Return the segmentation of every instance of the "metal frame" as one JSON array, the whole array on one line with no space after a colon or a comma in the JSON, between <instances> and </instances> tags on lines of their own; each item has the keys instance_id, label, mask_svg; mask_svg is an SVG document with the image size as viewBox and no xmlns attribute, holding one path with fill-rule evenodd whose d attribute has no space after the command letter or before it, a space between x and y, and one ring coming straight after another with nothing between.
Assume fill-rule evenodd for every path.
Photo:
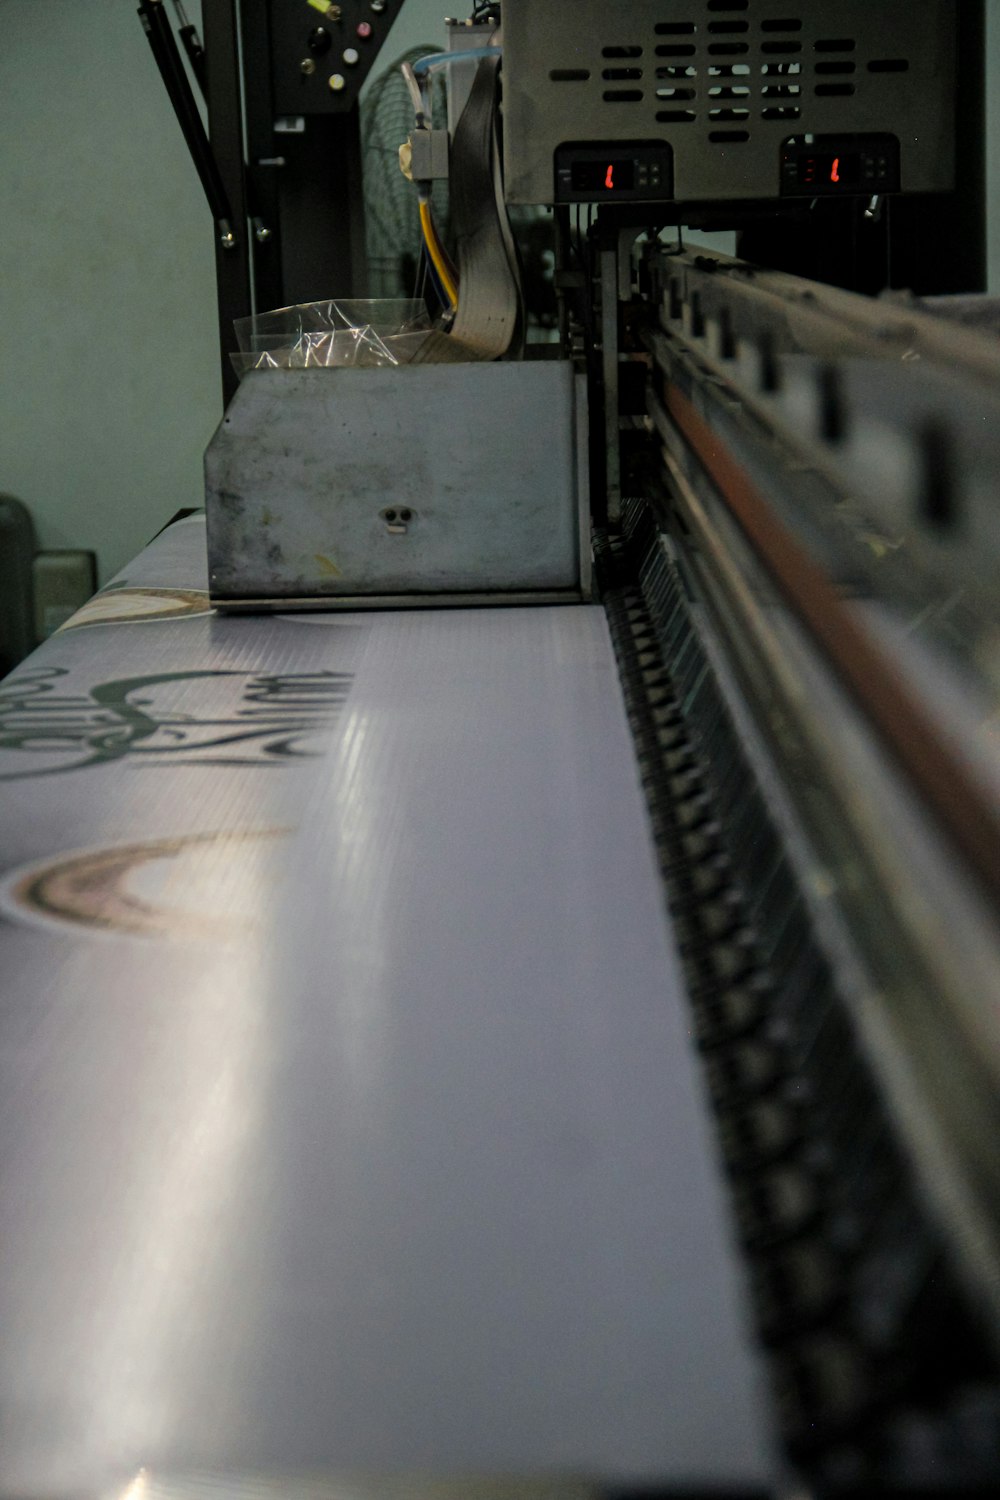
<instances>
[{"instance_id":1,"label":"metal frame","mask_svg":"<svg viewBox=\"0 0 1000 1500\"><path fill-rule=\"evenodd\" d=\"M252 309L253 256L250 244L244 164L242 84L239 54L238 0L204 0L202 17L206 62L206 81L210 141L232 207L235 244L230 251L216 243L219 331L224 399L228 402L238 382L228 357L236 349L233 320L248 315Z\"/></svg>"},{"instance_id":2,"label":"metal frame","mask_svg":"<svg viewBox=\"0 0 1000 1500\"><path fill-rule=\"evenodd\" d=\"M210 139L233 210L234 249L216 253L223 391L227 403L238 383L228 356L235 350L232 322L258 308L278 307L329 296L364 296L368 290L358 90L378 54L378 40L368 42L369 50L342 102L318 94L303 102L302 129L275 130L273 0L204 0L203 11ZM380 21L391 21L402 0L389 0ZM345 24L363 13L345 15Z\"/></svg>"},{"instance_id":3,"label":"metal frame","mask_svg":"<svg viewBox=\"0 0 1000 1500\"><path fill-rule=\"evenodd\" d=\"M967 747L975 712L967 663L952 652L944 722L933 649L902 645L879 623L954 596L954 578L963 577L965 610L986 629L996 613L991 438L968 439L993 407L1000 362L993 345L909 306L898 309L726 261L687 257L662 262L657 284L660 329L650 337L655 370L649 414L665 458L670 510L685 522L676 535L678 553L724 630L750 702L761 704L761 724L874 982L856 1018L912 1151L922 1186L996 1342L1000 1331L995 1269L1000 1251L1000 1186L995 1149L1000 1054L992 1028L1000 970L998 830L995 794ZM912 473L908 504L884 481L863 483L864 467L873 468L873 444L894 452L893 473ZM905 551L864 567L868 533L903 538ZM920 358L920 380L892 378L905 352ZM861 542L848 549L849 524L856 524ZM871 360L878 361L873 383L862 378Z\"/></svg>"}]
</instances>

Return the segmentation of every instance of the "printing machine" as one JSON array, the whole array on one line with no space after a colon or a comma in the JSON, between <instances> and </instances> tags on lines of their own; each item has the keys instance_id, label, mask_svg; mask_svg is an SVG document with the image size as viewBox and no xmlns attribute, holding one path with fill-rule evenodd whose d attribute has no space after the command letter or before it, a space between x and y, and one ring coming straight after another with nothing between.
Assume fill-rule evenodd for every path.
<instances>
[{"instance_id":1,"label":"printing machine","mask_svg":"<svg viewBox=\"0 0 1000 1500\"><path fill-rule=\"evenodd\" d=\"M54 1378L30 1324L43 1229L17 1234L14 1351L0 1376L0 1494L91 1494L87 1453L143 1466L108 1495L687 1495L988 1494L1000 1483L1000 777L997 760L1000 365L995 306L982 292L982 6L933 0L629 0L507 0L475 10L492 37L449 143L459 308L412 364L390 369L252 370L238 387L206 457L208 641L232 676L261 652L274 683L305 664L316 692L333 641L353 682L323 771L291 794L239 790L214 817L265 796L268 830L294 822L297 859L258 887L258 936L226 961L259 1010L220 1014L219 1029L266 1106L245 1104L221 1146L205 1114L195 1139L143 1121L124 1170L188 1174L201 1155L239 1164L217 1182L215 1214L185 1200L191 1239L155 1295L174 1308L168 1343L138 1280L102 1281L113 1236L73 1209L100 1295L59 1293L71 1365L106 1347L124 1419ZM304 263L296 183L275 190L257 272L246 196L272 168L240 168L224 108L235 65L236 6L204 0L210 119L229 209L218 252L225 349L237 286ZM515 259L504 250L505 205L550 213L561 343L524 348ZM317 7L243 4L243 68L263 78L253 25L269 23L275 108ZM289 173L305 173L331 130L355 131L349 89L314 89ZM325 961L305 870L329 895L340 953ZM120 588L164 586L169 532ZM343 2L323 22L338 32L397 9ZM737 256L684 243L689 228L737 230ZM143 1383L143 1338L184 1387ZM50 1471L38 1457L50 1422L75 1435ZM141 1069L143 1028L120 1013L131 1065ZM42 1154L62 1204L75 1202L59 1156ZM131 1369L154 1414L132 1418L124 1375ZM6 914L52 873L6 884ZM116 1197L107 1214L157 1258ZM197 952L163 961L196 988ZM240 1154L242 1133L257 1143L258 1185ZM502 324L504 357L482 347Z\"/></svg>"}]
</instances>

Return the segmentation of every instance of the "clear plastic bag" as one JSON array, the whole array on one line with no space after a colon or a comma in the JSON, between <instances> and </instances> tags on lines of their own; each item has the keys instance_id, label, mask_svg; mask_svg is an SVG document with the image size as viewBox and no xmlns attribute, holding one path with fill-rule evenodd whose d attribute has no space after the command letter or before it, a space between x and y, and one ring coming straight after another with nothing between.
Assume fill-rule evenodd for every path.
<instances>
[{"instance_id":1,"label":"clear plastic bag","mask_svg":"<svg viewBox=\"0 0 1000 1500\"><path fill-rule=\"evenodd\" d=\"M240 377L249 370L357 366L373 367L408 363L433 328L423 301L408 299L342 299L295 305L234 321L240 353L230 357Z\"/></svg>"}]
</instances>

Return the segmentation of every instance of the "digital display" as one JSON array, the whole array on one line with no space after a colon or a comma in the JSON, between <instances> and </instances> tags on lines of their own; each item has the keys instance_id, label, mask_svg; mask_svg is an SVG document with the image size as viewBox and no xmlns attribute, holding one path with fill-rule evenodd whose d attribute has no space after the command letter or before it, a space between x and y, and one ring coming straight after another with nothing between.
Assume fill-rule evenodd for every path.
<instances>
[{"instance_id":1,"label":"digital display","mask_svg":"<svg viewBox=\"0 0 1000 1500\"><path fill-rule=\"evenodd\" d=\"M631 160L596 160L575 161L572 165L571 182L573 191L586 193L602 191L613 192L617 190L632 191L635 186L635 162Z\"/></svg>"},{"instance_id":2,"label":"digital display","mask_svg":"<svg viewBox=\"0 0 1000 1500\"><path fill-rule=\"evenodd\" d=\"M897 138L889 135L864 134L789 137L782 145L780 169L781 195L818 197L825 196L878 195L900 191L900 146Z\"/></svg>"},{"instance_id":3,"label":"digital display","mask_svg":"<svg viewBox=\"0 0 1000 1500\"><path fill-rule=\"evenodd\" d=\"M861 155L857 151L840 154L831 151L811 155L804 155L798 158L798 179L801 187L814 187L835 188L839 186L847 190L855 189L861 186Z\"/></svg>"},{"instance_id":4,"label":"digital display","mask_svg":"<svg viewBox=\"0 0 1000 1500\"><path fill-rule=\"evenodd\" d=\"M619 198L631 202L638 200L663 201L673 197L673 152L667 142L640 140L632 141L568 143L556 149L554 167L556 202L609 203Z\"/></svg>"}]
</instances>

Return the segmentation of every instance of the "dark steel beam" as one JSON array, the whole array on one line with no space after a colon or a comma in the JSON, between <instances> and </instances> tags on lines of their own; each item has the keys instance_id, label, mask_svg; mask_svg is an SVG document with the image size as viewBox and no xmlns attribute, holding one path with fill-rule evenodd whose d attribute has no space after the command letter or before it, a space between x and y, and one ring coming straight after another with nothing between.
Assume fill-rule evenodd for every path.
<instances>
[{"instance_id":1,"label":"dark steel beam","mask_svg":"<svg viewBox=\"0 0 1000 1500\"><path fill-rule=\"evenodd\" d=\"M224 399L228 402L236 388L237 378L228 355L236 349L233 320L251 314L251 254L244 163L242 91L239 56L239 24L237 0L203 0L203 25L210 141L232 211L233 247L228 249L216 243L219 331Z\"/></svg>"}]
</instances>

